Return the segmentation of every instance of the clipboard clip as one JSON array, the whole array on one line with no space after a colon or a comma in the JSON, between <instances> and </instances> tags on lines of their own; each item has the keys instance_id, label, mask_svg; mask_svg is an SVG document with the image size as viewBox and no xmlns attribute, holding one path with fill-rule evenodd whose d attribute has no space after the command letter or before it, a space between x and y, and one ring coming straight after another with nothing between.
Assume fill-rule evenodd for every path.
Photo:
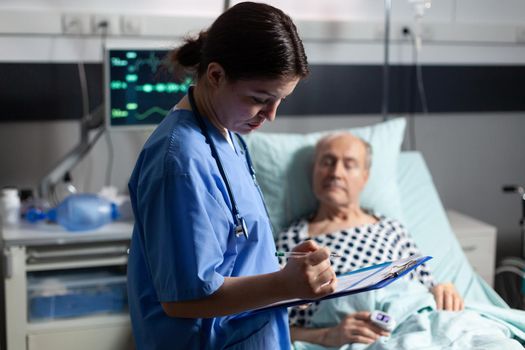
<instances>
[{"instance_id":1,"label":"clipboard clip","mask_svg":"<svg viewBox=\"0 0 525 350\"><path fill-rule=\"evenodd\" d=\"M393 266L390 268L390 272L386 275L386 279L392 278L396 278L412 267L417 264L417 258L413 260L407 261L407 262L401 265L397 265Z\"/></svg>"}]
</instances>

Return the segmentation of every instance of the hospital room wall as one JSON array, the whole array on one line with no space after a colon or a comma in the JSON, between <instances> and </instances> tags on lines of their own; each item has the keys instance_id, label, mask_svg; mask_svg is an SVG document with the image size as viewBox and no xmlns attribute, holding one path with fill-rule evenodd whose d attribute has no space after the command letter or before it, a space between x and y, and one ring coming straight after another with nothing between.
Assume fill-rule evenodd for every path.
<instances>
[{"instance_id":1,"label":"hospital room wall","mask_svg":"<svg viewBox=\"0 0 525 350\"><path fill-rule=\"evenodd\" d=\"M486 112L482 113L457 113L418 115L405 143L407 147L415 144L415 149L423 153L445 206L455 209L493 224L500 230L498 254L518 253L518 221L520 210L517 197L501 194L500 185L508 183L523 183L525 179L525 136L525 113ZM34 187L43 175L79 141L79 127L76 121L46 121L29 123L3 122L0 126L0 157L2 164L0 175L0 186L11 184L20 187ZM179 1L175 7L171 1L159 0L143 2L114 1L110 2L96 0L81 4L56 0L42 1L6 1L0 4L0 17L3 10L44 12L52 14L70 11L82 13L105 12L124 12L145 14L216 16L222 9L222 1ZM148 131L112 132L110 141L104 137L99 140L92 151L72 172L76 183L84 191L97 191L104 185L108 158L108 141L112 142L115 153L112 169L111 183L124 190L138 152L148 135ZM438 23L462 23L525 24L521 14L525 13L524 3L519 0L494 1L490 0L436 0L425 18ZM327 1L290 1L269 1L302 18L316 17L368 21L380 24L383 19L383 0ZM440 55L441 63L449 60L466 64L483 62L484 57L476 57L462 52L481 50L497 64L524 64L523 45L519 48L519 57L515 57L516 45L499 45L495 54L495 45L465 43L447 47L445 42L430 47L431 54L426 55L423 49L422 63L434 63L433 59ZM383 120L379 115L328 115L283 117L265 127L262 132L304 132L367 125ZM49 61L71 60L76 55L70 38L56 37L48 43L39 35L10 36L5 34L0 37L0 42L18 49L28 62L34 57L54 56ZM382 43L378 40L369 42L370 49L351 52L353 48L363 47L363 42L351 41L320 44L332 47L345 47L338 52L350 50L352 63L369 63L380 64L382 60ZM393 0L393 20L411 21L412 10L406 1ZM317 41L306 41L307 53L315 63L323 63L326 58ZM91 54L89 48L98 47L97 39L92 37L84 40L88 62L100 60L99 53ZM394 62L402 63L407 51L395 48L391 55ZM451 49L445 54L435 55L440 47ZM34 51L34 42L43 42L39 52ZM344 63L347 58L338 56L339 63Z\"/></svg>"}]
</instances>

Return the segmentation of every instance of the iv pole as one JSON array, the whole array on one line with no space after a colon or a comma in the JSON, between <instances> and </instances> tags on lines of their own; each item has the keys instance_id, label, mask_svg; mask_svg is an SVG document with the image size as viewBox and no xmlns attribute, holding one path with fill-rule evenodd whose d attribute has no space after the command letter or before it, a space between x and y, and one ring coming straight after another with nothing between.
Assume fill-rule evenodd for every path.
<instances>
[{"instance_id":1,"label":"iv pole","mask_svg":"<svg viewBox=\"0 0 525 350\"><path fill-rule=\"evenodd\" d=\"M382 110L381 108L383 119L385 122L388 118L389 92L389 37L390 27L391 5L391 0L385 0L385 12L384 35L384 60L382 74L383 78L382 81Z\"/></svg>"}]
</instances>

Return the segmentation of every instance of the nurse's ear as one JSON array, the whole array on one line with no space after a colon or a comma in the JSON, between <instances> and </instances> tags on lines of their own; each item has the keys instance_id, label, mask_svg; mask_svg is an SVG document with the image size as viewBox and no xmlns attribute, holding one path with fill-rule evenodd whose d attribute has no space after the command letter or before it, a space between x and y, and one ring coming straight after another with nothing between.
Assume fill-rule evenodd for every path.
<instances>
[{"instance_id":1,"label":"nurse's ear","mask_svg":"<svg viewBox=\"0 0 525 350\"><path fill-rule=\"evenodd\" d=\"M224 68L218 63L216 62L212 62L208 64L208 65L206 73L206 77L209 85L210 86L214 88L218 88L219 87L226 82L226 76Z\"/></svg>"}]
</instances>

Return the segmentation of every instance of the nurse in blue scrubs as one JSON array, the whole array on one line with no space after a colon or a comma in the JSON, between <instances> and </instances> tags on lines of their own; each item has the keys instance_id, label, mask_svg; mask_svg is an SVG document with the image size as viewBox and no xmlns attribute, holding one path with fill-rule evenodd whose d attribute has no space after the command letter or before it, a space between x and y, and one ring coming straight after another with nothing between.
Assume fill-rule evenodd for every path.
<instances>
[{"instance_id":1,"label":"nurse in blue scrubs","mask_svg":"<svg viewBox=\"0 0 525 350\"><path fill-rule=\"evenodd\" d=\"M141 152L130 180L129 189L136 221L133 233L128 266L129 305L135 342L138 349L289 349L290 345L287 311L283 308L274 308L267 311L253 312L249 310L290 298L318 298L334 291L335 277L329 261L329 251L308 241L294 250L308 252L304 257L290 259L283 270L279 270L270 223L260 191L251 171L249 157L241 139L236 134L246 134L260 127L266 120L273 121L279 104L292 92L299 81L308 74L308 66L302 43L290 18L281 11L271 6L255 3L241 3L224 12L208 30L174 50L169 58L175 71L185 70L195 73L195 84L152 134Z\"/></svg>"}]
</instances>

